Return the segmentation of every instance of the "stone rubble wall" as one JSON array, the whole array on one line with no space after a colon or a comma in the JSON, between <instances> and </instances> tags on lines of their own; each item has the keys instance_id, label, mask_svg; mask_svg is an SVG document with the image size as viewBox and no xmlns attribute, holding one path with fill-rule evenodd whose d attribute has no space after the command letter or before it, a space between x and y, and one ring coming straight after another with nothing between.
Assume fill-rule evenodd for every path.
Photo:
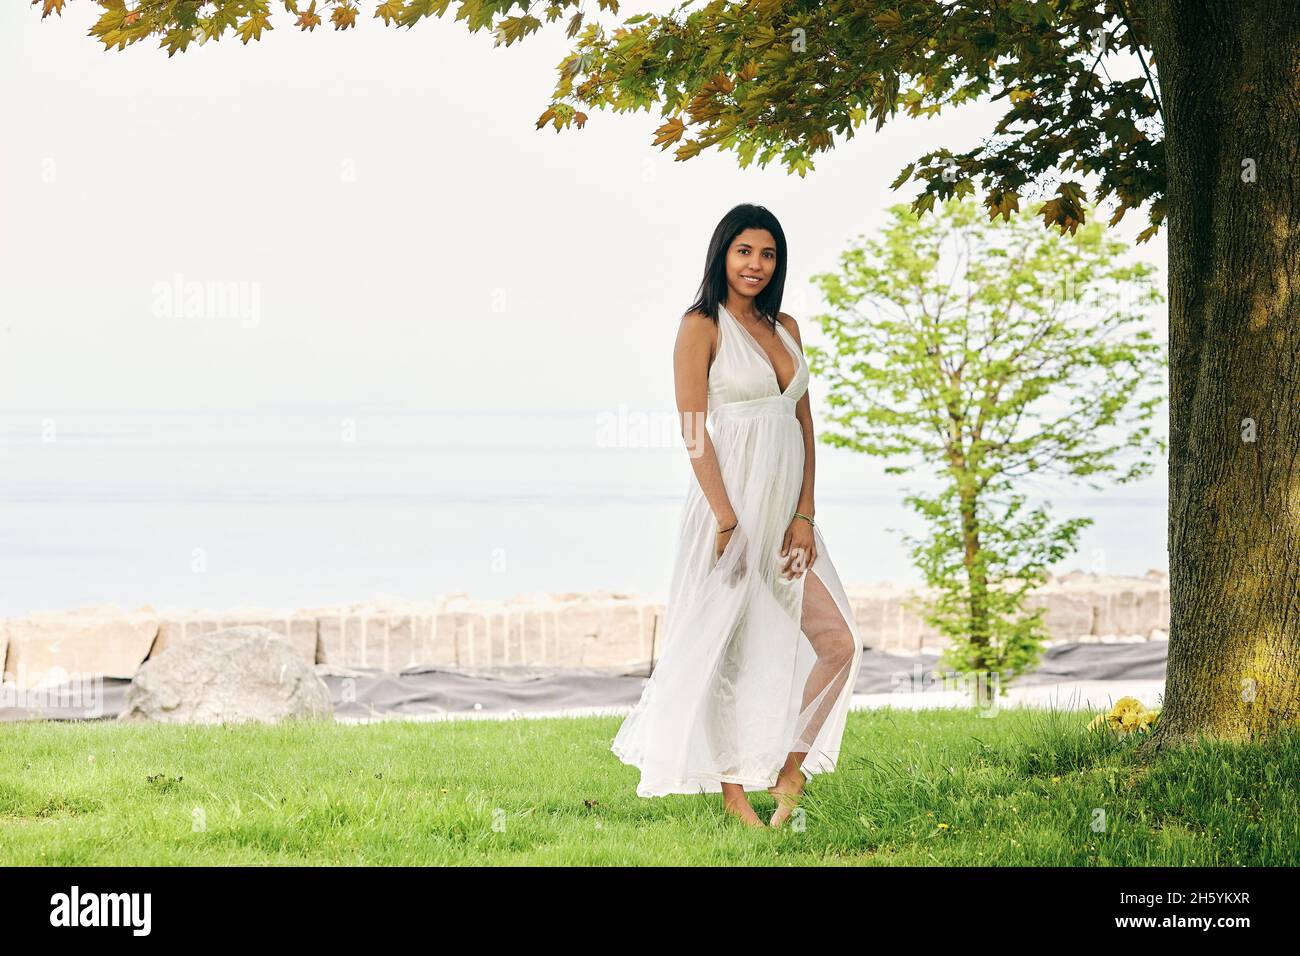
<instances>
[{"instance_id":1,"label":"stone rubble wall","mask_svg":"<svg viewBox=\"0 0 1300 956\"><path fill-rule=\"evenodd\" d=\"M644 671L659 650L663 606L631 594L602 592L522 594L505 601L472 600L463 592L421 602L385 597L362 603L298 609L235 608L223 611L142 607L127 611L112 605L67 612L42 612L0 622L0 652L6 685L19 688L53 687L81 674L131 679L142 662L187 637L240 625L261 625L288 637L306 662L340 670L359 667L397 672L417 664L463 668L515 665ZM1072 573L1051 580L1029 597L1030 607L1046 605L1045 623L1054 643L1077 641L1108 642L1159 639L1169 631L1168 575L1153 570L1141 578ZM854 617L865 647L891 653L939 652L945 643L915 610L917 593L888 583L847 589Z\"/></svg>"}]
</instances>

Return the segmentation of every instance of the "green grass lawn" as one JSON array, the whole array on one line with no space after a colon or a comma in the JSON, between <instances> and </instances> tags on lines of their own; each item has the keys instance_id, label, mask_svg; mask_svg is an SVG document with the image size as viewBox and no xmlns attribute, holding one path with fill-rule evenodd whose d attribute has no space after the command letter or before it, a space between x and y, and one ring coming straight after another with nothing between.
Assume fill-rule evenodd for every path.
<instances>
[{"instance_id":1,"label":"green grass lawn","mask_svg":"<svg viewBox=\"0 0 1300 956\"><path fill-rule=\"evenodd\" d=\"M867 711L850 714L839 771L812 779L798 815L781 830L749 828L722 812L719 794L644 799L634 795L638 773L607 750L620 717L426 723L240 725L197 727L44 722L0 724L0 865L456 864L561 865L677 864L956 865L1295 865L1300 857L1300 734L1257 746L1213 745L1179 751L1146 768L1135 759L1133 742L1084 731L1091 714L1002 708L990 719L973 710ZM764 821L775 805L764 792L750 799Z\"/></svg>"}]
</instances>

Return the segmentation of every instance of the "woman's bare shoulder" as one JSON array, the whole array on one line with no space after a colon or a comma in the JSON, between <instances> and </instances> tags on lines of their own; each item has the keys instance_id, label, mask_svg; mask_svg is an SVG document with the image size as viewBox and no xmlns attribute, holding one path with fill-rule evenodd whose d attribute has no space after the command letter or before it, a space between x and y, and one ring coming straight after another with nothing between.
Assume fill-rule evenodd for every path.
<instances>
[{"instance_id":1,"label":"woman's bare shoulder","mask_svg":"<svg viewBox=\"0 0 1300 956\"><path fill-rule=\"evenodd\" d=\"M683 325L690 324L694 325L711 327L715 324L714 319L702 311L694 310L685 313L682 317L682 321Z\"/></svg>"},{"instance_id":2,"label":"woman's bare shoulder","mask_svg":"<svg viewBox=\"0 0 1300 956\"><path fill-rule=\"evenodd\" d=\"M714 319L705 313L695 310L686 312L682 317L679 328L679 339L685 342L709 342L711 349L717 346L717 324Z\"/></svg>"},{"instance_id":3,"label":"woman's bare shoulder","mask_svg":"<svg viewBox=\"0 0 1300 956\"><path fill-rule=\"evenodd\" d=\"M802 345L800 333L798 325L793 317L786 313L782 312L777 314L782 324L797 342Z\"/></svg>"}]
</instances>

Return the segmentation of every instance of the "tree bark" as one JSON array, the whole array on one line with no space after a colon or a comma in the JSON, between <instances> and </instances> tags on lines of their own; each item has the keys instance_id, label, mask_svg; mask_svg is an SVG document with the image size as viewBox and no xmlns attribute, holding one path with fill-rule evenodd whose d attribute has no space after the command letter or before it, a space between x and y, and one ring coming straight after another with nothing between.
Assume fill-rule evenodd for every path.
<instances>
[{"instance_id":1,"label":"tree bark","mask_svg":"<svg viewBox=\"0 0 1300 956\"><path fill-rule=\"evenodd\" d=\"M1168 551L1170 564L1171 619L1166 690L1151 749L1208 738L1243 741L1259 739L1300 721L1300 284L1300 19L1292 2L1152 0L1146 7L1164 114L1169 277L1170 403Z\"/></svg>"}]
</instances>

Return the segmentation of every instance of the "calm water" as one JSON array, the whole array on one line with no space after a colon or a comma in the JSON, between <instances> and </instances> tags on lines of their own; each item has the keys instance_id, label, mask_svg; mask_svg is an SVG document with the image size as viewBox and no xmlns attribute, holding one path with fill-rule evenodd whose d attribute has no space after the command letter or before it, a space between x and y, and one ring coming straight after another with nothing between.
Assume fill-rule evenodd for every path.
<instances>
[{"instance_id":1,"label":"calm water","mask_svg":"<svg viewBox=\"0 0 1300 956\"><path fill-rule=\"evenodd\" d=\"M694 478L670 413L648 418L636 410L372 412L316 408L304 411L158 412L67 410L0 413L0 617L107 603L228 607L242 603L279 607L364 600L382 594L415 599L464 590L474 597L502 598L525 592L607 589L665 598L684 493ZM929 485L883 475L880 462L838 449L817 447L817 513L828 546L845 583L918 582L897 529L919 534L924 526L902 503L903 488ZM1078 552L1058 567L1136 574L1166 566L1164 472L1141 483L1096 494L1082 485L1052 493L1056 517L1092 516Z\"/></svg>"}]
</instances>

